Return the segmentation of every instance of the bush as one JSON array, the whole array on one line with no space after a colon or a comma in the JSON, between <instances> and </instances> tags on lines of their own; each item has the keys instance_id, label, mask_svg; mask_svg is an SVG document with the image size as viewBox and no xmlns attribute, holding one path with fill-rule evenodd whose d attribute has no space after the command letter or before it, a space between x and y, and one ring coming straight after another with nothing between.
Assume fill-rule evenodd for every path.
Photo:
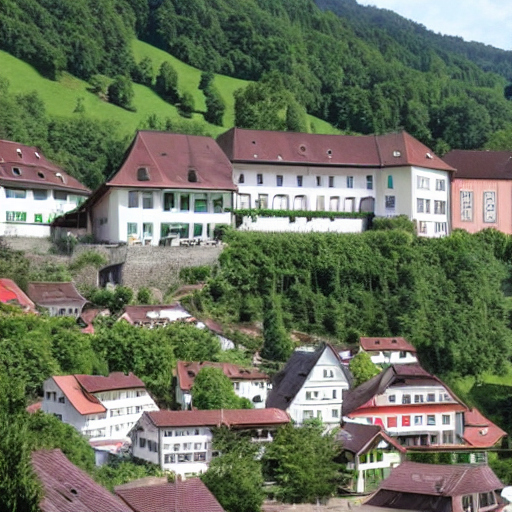
<instances>
[{"instance_id":1,"label":"bush","mask_svg":"<svg viewBox=\"0 0 512 512\"><path fill-rule=\"evenodd\" d=\"M108 88L108 92L109 102L131 111L135 111L135 109L132 105L132 103L134 96L133 86L131 80L127 77L118 74Z\"/></svg>"},{"instance_id":2,"label":"bush","mask_svg":"<svg viewBox=\"0 0 512 512\"><path fill-rule=\"evenodd\" d=\"M211 276L212 270L211 266L203 265L204 266L188 267L183 268L180 270L179 277L187 284L194 284L205 281Z\"/></svg>"},{"instance_id":3,"label":"bush","mask_svg":"<svg viewBox=\"0 0 512 512\"><path fill-rule=\"evenodd\" d=\"M416 234L416 228L414 222L410 220L406 215L399 215L395 217L374 217L372 221L372 230L391 230L398 229L406 231L411 233Z\"/></svg>"},{"instance_id":4,"label":"bush","mask_svg":"<svg viewBox=\"0 0 512 512\"><path fill-rule=\"evenodd\" d=\"M72 271L78 271L87 266L93 266L98 269L106 264L108 260L105 256L95 251L90 250L84 252L79 255L70 263L69 268Z\"/></svg>"},{"instance_id":5,"label":"bush","mask_svg":"<svg viewBox=\"0 0 512 512\"><path fill-rule=\"evenodd\" d=\"M195 104L194 99L191 93L185 92L181 97L179 107L179 111L182 116L187 118L191 118L193 113L195 109Z\"/></svg>"}]
</instances>

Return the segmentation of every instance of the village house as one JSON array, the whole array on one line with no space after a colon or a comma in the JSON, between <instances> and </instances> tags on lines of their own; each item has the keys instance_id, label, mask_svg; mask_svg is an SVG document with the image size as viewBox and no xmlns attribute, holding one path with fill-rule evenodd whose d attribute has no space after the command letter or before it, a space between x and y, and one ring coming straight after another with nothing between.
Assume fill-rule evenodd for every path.
<instances>
[{"instance_id":1,"label":"village house","mask_svg":"<svg viewBox=\"0 0 512 512\"><path fill-rule=\"evenodd\" d=\"M18 306L28 313L37 313L35 305L30 299L18 286L15 282L7 278L0 278L0 302Z\"/></svg>"},{"instance_id":2,"label":"village house","mask_svg":"<svg viewBox=\"0 0 512 512\"><path fill-rule=\"evenodd\" d=\"M379 374L363 384L346 392L343 401L343 415L353 420L365 421L370 424L379 425L409 451L437 450L441 447L450 450L469 450L475 453L473 460L485 460L485 450L493 447L506 435L504 431L485 418L476 409L470 409L441 381L427 372L417 364L404 365L398 364L390 366Z\"/></svg>"},{"instance_id":3,"label":"village house","mask_svg":"<svg viewBox=\"0 0 512 512\"><path fill-rule=\"evenodd\" d=\"M291 356L284 369L274 376L273 387L267 398L266 407L274 407L289 413L293 421L300 425L306 420L314 418L321 419L326 426L332 428L340 424L343 399L343 391L348 390L352 382L352 377L347 367L343 364L337 351L329 344L322 344L315 352L295 351Z\"/></svg>"},{"instance_id":4,"label":"village house","mask_svg":"<svg viewBox=\"0 0 512 512\"><path fill-rule=\"evenodd\" d=\"M416 349L402 337L360 337L360 344L361 350L369 354L373 363L377 365L392 364L404 364L417 363Z\"/></svg>"},{"instance_id":5,"label":"village house","mask_svg":"<svg viewBox=\"0 0 512 512\"><path fill-rule=\"evenodd\" d=\"M232 205L232 195L237 189L233 183L231 164L215 141L209 137L186 135L152 131L139 131L136 136L119 170L91 196L81 209L87 213L87 228L97 241L113 243L123 243L146 245L176 245L208 240L212 237L216 224L230 224L232 215L227 211ZM77 228L81 227L81 220L76 218Z\"/></svg>"},{"instance_id":6,"label":"village house","mask_svg":"<svg viewBox=\"0 0 512 512\"><path fill-rule=\"evenodd\" d=\"M87 301L78 291L73 282L30 282L27 291L30 298L38 307L46 309L50 316L71 316L78 318L82 314L82 310Z\"/></svg>"},{"instance_id":7,"label":"village house","mask_svg":"<svg viewBox=\"0 0 512 512\"><path fill-rule=\"evenodd\" d=\"M405 132L366 136L326 135L250 130L234 128L216 138L233 165L233 179L238 188L235 203L235 209L267 209L292 211L348 212L371 212L378 216L405 215L416 222L419 235L433 237L445 236L449 231L450 189L450 176L454 169L438 157L427 147ZM269 231L361 231L364 227L360 219L337 219L331 223L329 218L310 219L306 224L289 219L262 218L246 220L242 228Z\"/></svg>"},{"instance_id":8,"label":"village house","mask_svg":"<svg viewBox=\"0 0 512 512\"><path fill-rule=\"evenodd\" d=\"M42 153L36 148L23 145L15 142L0 140L0 236L50 237L50 224L56 216L74 209L90 195L90 190L84 186L80 182L46 159Z\"/></svg>"},{"instance_id":9,"label":"village house","mask_svg":"<svg viewBox=\"0 0 512 512\"><path fill-rule=\"evenodd\" d=\"M382 482L377 492L366 503L370 505L388 509L440 512L490 512L501 508L497 491L503 489L504 485L487 465L465 465L461 464L447 465L425 464L406 461L393 469L389 477Z\"/></svg>"},{"instance_id":10,"label":"village house","mask_svg":"<svg viewBox=\"0 0 512 512\"><path fill-rule=\"evenodd\" d=\"M458 170L453 174L452 187L452 226L473 233L486 228L494 228L508 234L512 234L512 203L510 199L512 195L512 151L494 151L452 150L443 157L444 161Z\"/></svg>"},{"instance_id":11,"label":"village house","mask_svg":"<svg viewBox=\"0 0 512 512\"><path fill-rule=\"evenodd\" d=\"M107 377L94 375L78 375L54 376L46 380L43 385L44 397L41 408L44 412L54 414L63 422L71 425L85 436L92 442L110 440L125 440L129 431L141 416L144 411L154 411L158 408L146 389L144 383L137 377L131 373L127 375L120 372L113 372Z\"/></svg>"},{"instance_id":12,"label":"village house","mask_svg":"<svg viewBox=\"0 0 512 512\"><path fill-rule=\"evenodd\" d=\"M183 409L189 409L193 407L191 391L196 377L200 370L205 367L212 367L220 369L232 382L234 391L239 397L248 399L256 409L260 409L264 408L270 383L267 375L256 368L249 368L229 363L199 362L192 362L178 361L176 371L176 403Z\"/></svg>"},{"instance_id":13,"label":"village house","mask_svg":"<svg viewBox=\"0 0 512 512\"><path fill-rule=\"evenodd\" d=\"M130 432L133 456L159 465L163 470L172 471L184 477L189 477L206 471L211 460L215 454L212 447L213 429L223 426L250 434L253 442L270 442L273 438L272 433L280 426L289 423L290 419L286 412L276 409L264 409L167 411L145 412Z\"/></svg>"},{"instance_id":14,"label":"village house","mask_svg":"<svg viewBox=\"0 0 512 512\"><path fill-rule=\"evenodd\" d=\"M178 303L164 305L129 305L125 306L121 315L117 321L125 320L132 325L141 327L152 328L167 325L176 321L193 322L197 320L184 308Z\"/></svg>"},{"instance_id":15,"label":"village house","mask_svg":"<svg viewBox=\"0 0 512 512\"><path fill-rule=\"evenodd\" d=\"M379 425L373 425L351 422L346 422L336 435L336 439L340 442L342 451L339 461L344 464L347 470L355 472L355 476L351 481L350 492L367 493L374 491L382 480L388 477L392 468L400 464L406 451L396 440L387 435Z\"/></svg>"}]
</instances>

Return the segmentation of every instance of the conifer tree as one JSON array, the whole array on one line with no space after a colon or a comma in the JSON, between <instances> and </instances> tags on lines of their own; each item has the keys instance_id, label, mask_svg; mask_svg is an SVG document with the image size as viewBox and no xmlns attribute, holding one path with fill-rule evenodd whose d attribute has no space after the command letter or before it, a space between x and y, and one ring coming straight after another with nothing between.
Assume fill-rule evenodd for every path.
<instances>
[{"instance_id":1,"label":"conifer tree","mask_svg":"<svg viewBox=\"0 0 512 512\"><path fill-rule=\"evenodd\" d=\"M275 361L286 361L290 356L293 351L293 343L285 328L283 320L281 305L278 296L272 295L268 301L264 312L263 329L264 344L261 353L263 358Z\"/></svg>"}]
</instances>

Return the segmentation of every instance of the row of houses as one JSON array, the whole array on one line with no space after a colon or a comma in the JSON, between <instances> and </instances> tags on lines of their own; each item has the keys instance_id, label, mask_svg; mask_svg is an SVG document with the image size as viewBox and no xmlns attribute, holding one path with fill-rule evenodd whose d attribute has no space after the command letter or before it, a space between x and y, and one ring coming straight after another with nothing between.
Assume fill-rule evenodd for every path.
<instances>
[{"instance_id":1,"label":"row of houses","mask_svg":"<svg viewBox=\"0 0 512 512\"><path fill-rule=\"evenodd\" d=\"M51 224L57 233L91 234L100 242L152 245L175 245L185 241L199 241L213 238L215 225L232 223L232 210L260 210L260 216L246 216L239 228L248 230L357 232L365 228L364 213L372 213L378 216L405 215L415 222L420 236L439 237L458 227L473 232L490 226L512 234L512 213L509 199L512 185L512 152L464 151L455 149L440 159L433 151L405 132L366 136L330 135L262 131L234 128L216 138L139 130L119 170L93 193L46 159L36 148L0 140L0 236L49 236ZM280 218L265 218L265 209L284 212Z\"/></svg>"}]
</instances>

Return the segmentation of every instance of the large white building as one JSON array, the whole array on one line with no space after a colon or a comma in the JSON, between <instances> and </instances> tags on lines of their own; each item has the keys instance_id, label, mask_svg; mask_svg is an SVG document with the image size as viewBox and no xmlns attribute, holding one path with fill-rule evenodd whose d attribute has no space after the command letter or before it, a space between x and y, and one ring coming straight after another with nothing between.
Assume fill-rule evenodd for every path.
<instances>
[{"instance_id":1,"label":"large white building","mask_svg":"<svg viewBox=\"0 0 512 512\"><path fill-rule=\"evenodd\" d=\"M0 236L15 236L46 237L50 236L50 224L55 217L76 208L91 193L88 189L75 179L47 160L38 149L13 142L0 140Z\"/></svg>"},{"instance_id":2,"label":"large white building","mask_svg":"<svg viewBox=\"0 0 512 512\"><path fill-rule=\"evenodd\" d=\"M273 388L267 399L266 406L278 408L288 412L293 421L300 425L307 419L318 418L329 428L339 426L341 419L341 414L343 399L343 392L349 389L352 380L352 376L341 360L335 349L330 344L320 346L315 352L295 351L288 361L284 369L275 376L273 382Z\"/></svg>"},{"instance_id":3,"label":"large white building","mask_svg":"<svg viewBox=\"0 0 512 512\"><path fill-rule=\"evenodd\" d=\"M216 139L233 165L233 181L238 187L235 203L235 209L264 209L298 211L347 212L345 213L372 212L379 216L405 215L416 222L419 234L425 236L443 236L449 232L450 173L454 170L425 146L405 132L368 136L318 135L299 133L262 131L233 128ZM313 230L344 231L342 224L337 229L332 225L323 226L313 218L318 225ZM311 230L305 225L302 230Z\"/></svg>"},{"instance_id":4,"label":"large white building","mask_svg":"<svg viewBox=\"0 0 512 512\"><path fill-rule=\"evenodd\" d=\"M54 376L46 380L43 385L44 397L41 408L44 412L54 414L65 423L70 424L91 441L114 440L123 440L144 411L156 411L158 408L146 389L144 383L137 377L131 373L127 375L120 372L115 372L106 377L102 376L82 375Z\"/></svg>"}]
</instances>

